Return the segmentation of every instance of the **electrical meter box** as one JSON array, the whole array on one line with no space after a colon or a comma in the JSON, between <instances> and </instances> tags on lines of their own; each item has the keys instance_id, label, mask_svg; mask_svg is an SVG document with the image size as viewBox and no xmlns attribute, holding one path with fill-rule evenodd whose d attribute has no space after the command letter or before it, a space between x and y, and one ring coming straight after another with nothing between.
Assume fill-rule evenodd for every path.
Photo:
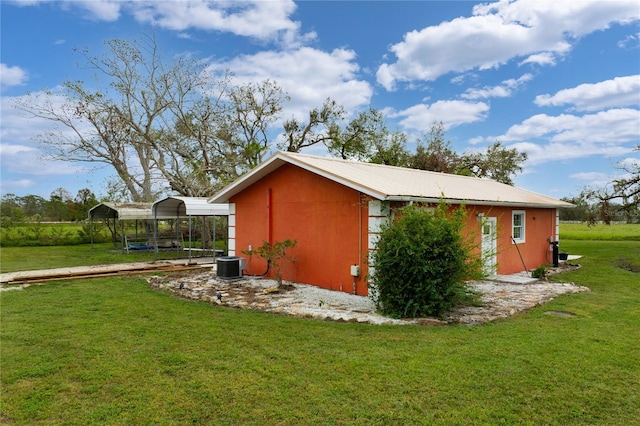
<instances>
[{"instance_id":1,"label":"electrical meter box","mask_svg":"<svg viewBox=\"0 0 640 426\"><path fill-rule=\"evenodd\" d=\"M351 277L352 276L356 277L360 276L360 266L358 265L351 265L350 270Z\"/></svg>"}]
</instances>

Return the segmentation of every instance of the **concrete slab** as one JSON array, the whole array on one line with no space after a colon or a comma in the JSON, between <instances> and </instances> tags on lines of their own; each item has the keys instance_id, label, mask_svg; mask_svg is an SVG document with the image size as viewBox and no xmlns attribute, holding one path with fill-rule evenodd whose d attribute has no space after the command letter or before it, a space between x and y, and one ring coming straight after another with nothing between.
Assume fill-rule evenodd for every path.
<instances>
[{"instance_id":1,"label":"concrete slab","mask_svg":"<svg viewBox=\"0 0 640 426\"><path fill-rule=\"evenodd\" d=\"M536 278L532 278L531 273L523 272L513 274L505 275L495 275L488 277L488 280L502 283L517 284L531 284L540 281Z\"/></svg>"},{"instance_id":2,"label":"concrete slab","mask_svg":"<svg viewBox=\"0 0 640 426\"><path fill-rule=\"evenodd\" d=\"M163 260L155 262L134 262L118 264L83 266L59 268L42 270L21 271L8 273L0 273L0 284L3 284L38 277L56 277L72 276L78 274L88 274L93 273L97 274L120 271L122 272L131 271L149 270L151 272L156 268L165 265L201 265L204 267L211 266L215 268L215 262L213 257L200 257L188 259L177 259Z\"/></svg>"}]
</instances>

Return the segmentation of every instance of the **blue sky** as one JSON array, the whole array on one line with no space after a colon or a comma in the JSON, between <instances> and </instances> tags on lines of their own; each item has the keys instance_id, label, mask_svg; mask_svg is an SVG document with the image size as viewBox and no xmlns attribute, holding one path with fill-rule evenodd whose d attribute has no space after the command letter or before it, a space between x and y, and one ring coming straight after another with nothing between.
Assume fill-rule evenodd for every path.
<instances>
[{"instance_id":1,"label":"blue sky","mask_svg":"<svg viewBox=\"0 0 640 426\"><path fill-rule=\"evenodd\" d=\"M99 196L106 193L105 182L110 170L91 170L88 165L54 162L43 158L38 139L52 124L30 118L13 107L26 94L59 87L66 80L88 80L89 75L77 65L83 61L73 48L87 48L96 55L103 52L105 40L116 38L131 40L154 32L165 57L187 53L207 61L212 70L231 70L239 82L274 80L291 96L282 118L300 117L330 96L354 115L373 106L384 113L389 129L405 131L413 142L436 122L442 121L456 151L482 150L497 140L527 152L529 157L524 170L514 181L520 187L558 198L578 194L585 185L602 185L623 173L615 166L639 161L640 153L632 151L640 142L640 3L636 1L564 1L524 0L491 2L443 1L332 1L298 2L283 1L229 2L191 1L1 1L0 131L1 193L33 194L47 197L60 186L75 196L79 189L88 188ZM317 147L302 152L324 154Z\"/></svg>"}]
</instances>

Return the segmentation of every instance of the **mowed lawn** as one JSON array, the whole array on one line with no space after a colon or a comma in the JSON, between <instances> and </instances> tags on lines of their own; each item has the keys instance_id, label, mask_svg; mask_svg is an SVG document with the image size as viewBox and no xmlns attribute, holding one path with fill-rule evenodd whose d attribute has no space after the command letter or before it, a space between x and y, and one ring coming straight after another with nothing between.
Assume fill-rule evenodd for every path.
<instances>
[{"instance_id":1,"label":"mowed lawn","mask_svg":"<svg viewBox=\"0 0 640 426\"><path fill-rule=\"evenodd\" d=\"M140 276L60 282L0 293L1 424L309 424L318 425L354 424L371 425L432 424L640 425L640 273L631 271L640 263L640 241L596 241L562 240L562 251L582 255L581 269L555 278L591 287L591 292L559 297L548 304L505 320L480 326L382 326L314 321L220 307L177 299L149 288ZM546 311L562 311L575 316L553 316Z\"/></svg>"}]
</instances>

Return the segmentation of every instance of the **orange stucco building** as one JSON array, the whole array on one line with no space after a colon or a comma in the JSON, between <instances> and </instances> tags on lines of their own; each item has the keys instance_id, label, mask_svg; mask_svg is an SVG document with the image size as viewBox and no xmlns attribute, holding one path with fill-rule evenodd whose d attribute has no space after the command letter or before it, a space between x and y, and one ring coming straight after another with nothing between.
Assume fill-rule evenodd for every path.
<instances>
[{"instance_id":1,"label":"orange stucco building","mask_svg":"<svg viewBox=\"0 0 640 426\"><path fill-rule=\"evenodd\" d=\"M272 243L289 239L298 241L296 246L288 251L293 260L283 266L283 279L366 296L368 292L367 276L374 266L369 263L369 255L375 248L380 226L392 217L397 209L409 203L437 203L443 197L453 205L463 205L468 211L467 230L477 242L488 273L508 274L534 268L551 262L550 242L558 239L558 208L573 207L568 203L489 180L314 156L280 152L211 198L209 202L229 202L229 254L245 258L246 274L262 274L268 268L264 260L246 253L266 242Z\"/></svg>"}]
</instances>

